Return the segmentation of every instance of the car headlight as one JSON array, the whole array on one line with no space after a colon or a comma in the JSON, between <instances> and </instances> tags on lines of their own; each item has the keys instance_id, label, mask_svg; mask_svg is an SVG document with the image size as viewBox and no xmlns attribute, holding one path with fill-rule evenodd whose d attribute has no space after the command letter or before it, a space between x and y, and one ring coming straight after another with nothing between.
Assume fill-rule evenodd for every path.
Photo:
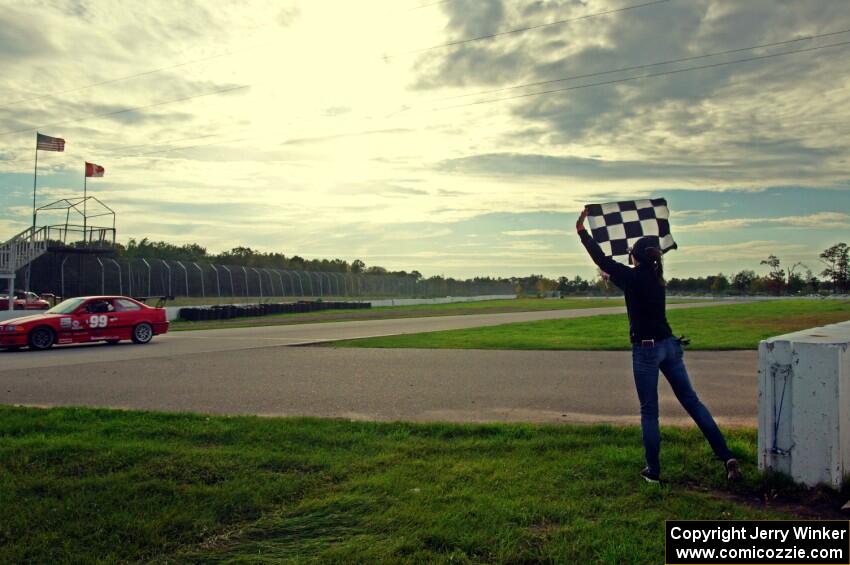
<instances>
[{"instance_id":1,"label":"car headlight","mask_svg":"<svg viewBox=\"0 0 850 565\"><path fill-rule=\"evenodd\" d=\"M4 327L3 329L7 332L14 332L17 330L17 326L11 325L9 325Z\"/></svg>"}]
</instances>

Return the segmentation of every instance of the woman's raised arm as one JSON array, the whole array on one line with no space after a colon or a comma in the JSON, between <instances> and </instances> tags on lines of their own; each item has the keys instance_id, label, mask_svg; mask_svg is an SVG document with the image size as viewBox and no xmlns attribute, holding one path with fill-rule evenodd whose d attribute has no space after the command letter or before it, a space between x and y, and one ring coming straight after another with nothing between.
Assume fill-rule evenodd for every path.
<instances>
[{"instance_id":1,"label":"woman's raised arm","mask_svg":"<svg viewBox=\"0 0 850 565\"><path fill-rule=\"evenodd\" d=\"M582 243L593 261L599 268L610 276L612 282L621 289L625 289L630 284L633 277L633 273L632 269L620 263L605 255L597 243L587 231L584 225L587 214L587 208L584 208L576 223L576 229Z\"/></svg>"}]
</instances>

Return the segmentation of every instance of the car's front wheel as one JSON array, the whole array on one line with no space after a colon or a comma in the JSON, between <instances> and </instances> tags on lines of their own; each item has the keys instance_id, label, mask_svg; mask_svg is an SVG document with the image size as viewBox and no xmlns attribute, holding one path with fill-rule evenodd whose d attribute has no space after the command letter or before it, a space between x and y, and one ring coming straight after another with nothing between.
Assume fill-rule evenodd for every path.
<instances>
[{"instance_id":1,"label":"car's front wheel","mask_svg":"<svg viewBox=\"0 0 850 565\"><path fill-rule=\"evenodd\" d=\"M153 330L151 325L147 323L140 323L134 327L132 335L132 341L137 344L146 344L150 342L153 336Z\"/></svg>"},{"instance_id":2,"label":"car's front wheel","mask_svg":"<svg viewBox=\"0 0 850 565\"><path fill-rule=\"evenodd\" d=\"M30 348L36 350L46 350L51 348L55 342L55 334L50 328L44 327L40 327L30 331L28 338L28 343Z\"/></svg>"}]
</instances>

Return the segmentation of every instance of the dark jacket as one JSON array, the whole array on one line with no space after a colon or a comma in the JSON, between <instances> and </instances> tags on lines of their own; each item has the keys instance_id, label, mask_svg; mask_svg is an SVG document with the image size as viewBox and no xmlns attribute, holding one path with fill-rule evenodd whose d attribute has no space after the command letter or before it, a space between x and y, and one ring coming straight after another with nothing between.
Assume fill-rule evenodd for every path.
<instances>
[{"instance_id":1,"label":"dark jacket","mask_svg":"<svg viewBox=\"0 0 850 565\"><path fill-rule=\"evenodd\" d=\"M630 336L632 343L639 343L643 340L659 340L671 337L673 335L665 315L666 301L665 290L651 265L641 264L633 268L622 264L606 256L587 231L580 231L579 234L582 242L595 264L603 271L609 275L612 282L624 292L630 327Z\"/></svg>"}]
</instances>

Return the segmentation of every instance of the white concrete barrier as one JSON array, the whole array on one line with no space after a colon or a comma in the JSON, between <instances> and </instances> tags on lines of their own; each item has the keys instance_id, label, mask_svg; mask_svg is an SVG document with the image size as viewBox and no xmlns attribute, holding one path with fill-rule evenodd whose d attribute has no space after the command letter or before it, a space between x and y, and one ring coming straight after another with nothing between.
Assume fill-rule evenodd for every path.
<instances>
[{"instance_id":1,"label":"white concrete barrier","mask_svg":"<svg viewBox=\"0 0 850 565\"><path fill-rule=\"evenodd\" d=\"M846 474L850 473L850 321L778 336L762 341L759 347L759 430L758 435L759 469L785 473L797 482L812 486L822 483L840 489Z\"/></svg>"},{"instance_id":2,"label":"white concrete barrier","mask_svg":"<svg viewBox=\"0 0 850 565\"><path fill-rule=\"evenodd\" d=\"M468 302L472 302L509 299L515 299L517 295L485 295L481 296L446 297L422 299L397 299L375 300L365 300L372 303L372 307L400 306L421 305L442 304Z\"/></svg>"},{"instance_id":3,"label":"white concrete barrier","mask_svg":"<svg viewBox=\"0 0 850 565\"><path fill-rule=\"evenodd\" d=\"M11 311L5 310L0 310L0 322L11 319L16 318L42 313L45 311L43 310L15 310Z\"/></svg>"}]
</instances>

